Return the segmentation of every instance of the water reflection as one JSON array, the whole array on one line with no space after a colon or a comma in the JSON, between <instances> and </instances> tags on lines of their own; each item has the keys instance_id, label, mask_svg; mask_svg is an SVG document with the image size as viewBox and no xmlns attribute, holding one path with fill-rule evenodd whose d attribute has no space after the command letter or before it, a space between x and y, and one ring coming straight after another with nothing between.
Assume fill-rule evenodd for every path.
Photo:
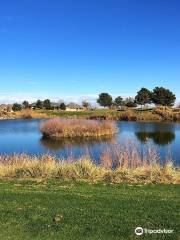
<instances>
[{"instance_id":1,"label":"water reflection","mask_svg":"<svg viewBox=\"0 0 180 240\"><path fill-rule=\"evenodd\" d=\"M71 154L77 158L87 153L89 153L96 162L101 163L99 159L103 152L116 143L122 145L128 140L137 143L140 154L143 154L144 150L148 144L152 144L152 148L155 148L159 154L163 162L167 157L167 153L169 150L169 143L171 146L171 150L172 158L176 165L180 165L180 124L168 123L123 122L117 121L117 125L119 129L118 133L115 137L115 139L70 139L55 141L45 139L41 139L41 135L39 131L39 127L44 120L44 119L33 119L29 120L10 120L0 121L0 154L26 153L29 154L54 154L60 158L68 158ZM115 154L114 146L112 146L112 152ZM128 142L128 146L132 146L132 143ZM120 152L124 152L123 148ZM107 152L104 157L105 158L107 156Z\"/></svg>"},{"instance_id":2,"label":"water reflection","mask_svg":"<svg viewBox=\"0 0 180 240\"><path fill-rule=\"evenodd\" d=\"M40 144L47 149L53 151L57 151L71 147L84 147L91 148L96 145L99 144L113 144L116 142L116 138L114 137L104 137L102 138L85 138L87 139L79 138L71 138L55 139L41 138L40 140Z\"/></svg>"},{"instance_id":3,"label":"water reflection","mask_svg":"<svg viewBox=\"0 0 180 240\"><path fill-rule=\"evenodd\" d=\"M135 134L137 138L140 142L145 143L147 142L151 139L156 145L160 145L162 146L170 144L174 139L175 141L175 131L174 126L176 125L172 124L164 123L165 124L159 123L147 123L145 124L137 125Z\"/></svg>"},{"instance_id":4,"label":"water reflection","mask_svg":"<svg viewBox=\"0 0 180 240\"><path fill-rule=\"evenodd\" d=\"M160 145L166 145L171 143L175 138L175 133L173 132L164 132L158 131L160 132L136 132L135 134L138 139L139 140L144 143L145 143L150 139L152 139L155 144Z\"/></svg>"}]
</instances>

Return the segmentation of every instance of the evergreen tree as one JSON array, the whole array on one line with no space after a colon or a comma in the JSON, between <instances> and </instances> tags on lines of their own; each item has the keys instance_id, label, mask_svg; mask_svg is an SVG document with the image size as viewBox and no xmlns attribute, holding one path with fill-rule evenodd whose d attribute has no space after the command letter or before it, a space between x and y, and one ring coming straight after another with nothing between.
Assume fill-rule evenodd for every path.
<instances>
[{"instance_id":1,"label":"evergreen tree","mask_svg":"<svg viewBox=\"0 0 180 240\"><path fill-rule=\"evenodd\" d=\"M153 103L157 105L168 106L173 106L176 99L175 93L174 95L169 89L166 89L162 87L156 87L153 91L152 95L152 99Z\"/></svg>"},{"instance_id":2,"label":"evergreen tree","mask_svg":"<svg viewBox=\"0 0 180 240\"><path fill-rule=\"evenodd\" d=\"M61 103L60 106L61 111L62 110L66 110L66 107L65 103Z\"/></svg>"},{"instance_id":3,"label":"evergreen tree","mask_svg":"<svg viewBox=\"0 0 180 240\"><path fill-rule=\"evenodd\" d=\"M122 109L123 102L123 98L120 96L119 96L115 98L114 103L116 107L121 107Z\"/></svg>"},{"instance_id":4,"label":"evergreen tree","mask_svg":"<svg viewBox=\"0 0 180 240\"><path fill-rule=\"evenodd\" d=\"M24 108L29 108L29 102L25 100L22 104Z\"/></svg>"},{"instance_id":5,"label":"evergreen tree","mask_svg":"<svg viewBox=\"0 0 180 240\"><path fill-rule=\"evenodd\" d=\"M43 101L43 107L48 110L52 109L51 108L51 103L49 99L47 99Z\"/></svg>"},{"instance_id":6,"label":"evergreen tree","mask_svg":"<svg viewBox=\"0 0 180 240\"><path fill-rule=\"evenodd\" d=\"M98 102L101 106L106 107L110 107L112 104L112 96L107 93L101 93L100 95L99 93L99 98L97 100L97 104Z\"/></svg>"},{"instance_id":7,"label":"evergreen tree","mask_svg":"<svg viewBox=\"0 0 180 240\"><path fill-rule=\"evenodd\" d=\"M141 105L141 106L146 104L151 103L152 98L151 100L152 93L151 95L151 93L148 89L144 88L141 88L140 92L139 90L135 98L135 102L140 105Z\"/></svg>"},{"instance_id":8,"label":"evergreen tree","mask_svg":"<svg viewBox=\"0 0 180 240\"><path fill-rule=\"evenodd\" d=\"M36 108L41 109L43 108L43 102L41 100L37 100L36 104Z\"/></svg>"}]
</instances>

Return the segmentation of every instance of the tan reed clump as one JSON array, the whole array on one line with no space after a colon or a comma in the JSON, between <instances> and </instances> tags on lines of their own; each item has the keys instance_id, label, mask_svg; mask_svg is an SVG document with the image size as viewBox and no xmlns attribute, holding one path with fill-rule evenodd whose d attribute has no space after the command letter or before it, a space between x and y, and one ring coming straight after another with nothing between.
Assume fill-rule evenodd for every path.
<instances>
[{"instance_id":1,"label":"tan reed clump","mask_svg":"<svg viewBox=\"0 0 180 240\"><path fill-rule=\"evenodd\" d=\"M67 120L61 119L51 119L42 124L40 130L44 137L51 138L59 138L66 137L64 138L83 137L99 137L103 136L112 135L116 133L117 132L117 128L115 123L110 121L97 121L93 120L75 119L65 119Z\"/></svg>"},{"instance_id":2,"label":"tan reed clump","mask_svg":"<svg viewBox=\"0 0 180 240\"><path fill-rule=\"evenodd\" d=\"M29 119L38 118L47 118L46 114L40 113L29 108L25 109L24 109L20 111L16 112L15 111L16 117L17 118Z\"/></svg>"},{"instance_id":3,"label":"tan reed clump","mask_svg":"<svg viewBox=\"0 0 180 240\"><path fill-rule=\"evenodd\" d=\"M143 166L135 168L121 167L119 167L113 171L111 170L106 171L103 176L103 181L111 183L124 183L122 182L131 183L151 184L150 183L156 184L160 183L167 184L179 184L180 182L180 173L179 169L174 170L176 169L173 168L171 163L167 163L164 167L158 164L150 165Z\"/></svg>"},{"instance_id":4,"label":"tan reed clump","mask_svg":"<svg viewBox=\"0 0 180 240\"><path fill-rule=\"evenodd\" d=\"M21 155L0 156L0 176L5 177L28 177L32 178L45 177L51 177L51 172L53 172L56 167L56 163L55 159L51 156L45 155L37 157L38 156L29 156L25 154L21 154Z\"/></svg>"},{"instance_id":5,"label":"tan reed clump","mask_svg":"<svg viewBox=\"0 0 180 240\"><path fill-rule=\"evenodd\" d=\"M163 120L178 121L180 120L180 113L179 109L174 109L169 107L163 106L159 106L155 108L153 112L154 113L160 116L161 116L161 117Z\"/></svg>"},{"instance_id":6,"label":"tan reed clump","mask_svg":"<svg viewBox=\"0 0 180 240\"><path fill-rule=\"evenodd\" d=\"M144 183L180 183L180 173L179 168L174 168L172 159L169 156L164 165L160 165L160 156L154 146L148 145L146 147L143 154L141 153L137 144L131 141L127 140L124 144L115 144L114 146L108 147L104 150L101 156L101 165L108 170L104 175L103 180L117 183L124 182L139 183L137 182ZM112 164L114 162L117 168L113 171L111 170Z\"/></svg>"}]
</instances>

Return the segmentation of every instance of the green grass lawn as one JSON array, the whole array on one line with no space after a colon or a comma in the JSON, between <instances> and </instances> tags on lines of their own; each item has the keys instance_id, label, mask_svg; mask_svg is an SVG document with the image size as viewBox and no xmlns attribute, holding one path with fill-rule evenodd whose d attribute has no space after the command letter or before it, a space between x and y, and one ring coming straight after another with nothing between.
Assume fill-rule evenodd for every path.
<instances>
[{"instance_id":1,"label":"green grass lawn","mask_svg":"<svg viewBox=\"0 0 180 240\"><path fill-rule=\"evenodd\" d=\"M130 120L138 120L155 121L160 120L157 115L156 115L152 113L152 109L142 109L144 110L138 109L128 109L124 111L118 111L115 109L95 109L97 110L77 111L70 111L50 110L35 110L36 113L39 113L44 114L49 117L53 117L68 118L68 117L73 118L95 118L108 117L109 119L120 120L126 120L126 118Z\"/></svg>"},{"instance_id":2,"label":"green grass lawn","mask_svg":"<svg viewBox=\"0 0 180 240\"><path fill-rule=\"evenodd\" d=\"M83 118L90 117L95 115L100 116L102 116L106 114L114 114L116 113L117 115L117 110L103 109L99 109L95 110L79 111L68 111L52 110L35 110L38 112L43 113L50 116L65 117L74 117L72 116L81 117L85 117Z\"/></svg>"},{"instance_id":3,"label":"green grass lawn","mask_svg":"<svg viewBox=\"0 0 180 240\"><path fill-rule=\"evenodd\" d=\"M43 182L20 180L13 181L0 181L0 239L5 240L10 239L14 240L39 239L82 240L80 239L97 240L126 239L178 239L179 220L178 216L179 202L179 185L133 185L123 184L117 185L93 184L83 182L63 181L51 180ZM146 235L139 237L134 234L134 229L139 226L151 229L174 229L174 234L154 235Z\"/></svg>"}]
</instances>

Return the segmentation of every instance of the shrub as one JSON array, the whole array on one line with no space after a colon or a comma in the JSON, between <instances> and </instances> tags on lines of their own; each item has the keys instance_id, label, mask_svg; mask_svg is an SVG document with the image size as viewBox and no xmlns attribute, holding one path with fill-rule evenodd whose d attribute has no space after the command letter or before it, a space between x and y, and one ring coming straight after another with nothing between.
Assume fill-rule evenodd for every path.
<instances>
[{"instance_id":1,"label":"shrub","mask_svg":"<svg viewBox=\"0 0 180 240\"><path fill-rule=\"evenodd\" d=\"M77 161L73 164L73 169L75 173L77 178L80 179L87 179L94 180L101 179L102 176L104 172L104 169L99 167L94 164L93 163L89 157L83 157L83 158Z\"/></svg>"},{"instance_id":2,"label":"shrub","mask_svg":"<svg viewBox=\"0 0 180 240\"><path fill-rule=\"evenodd\" d=\"M34 117L33 112L31 109L24 109L21 114L21 117L25 119L30 119Z\"/></svg>"},{"instance_id":3,"label":"shrub","mask_svg":"<svg viewBox=\"0 0 180 240\"><path fill-rule=\"evenodd\" d=\"M153 111L153 113L157 114L162 117L163 120L173 120L173 112L171 108L163 106L158 106L160 107L156 107Z\"/></svg>"},{"instance_id":4,"label":"shrub","mask_svg":"<svg viewBox=\"0 0 180 240\"><path fill-rule=\"evenodd\" d=\"M12 107L12 110L15 111L21 111L22 109L22 105L17 103L14 103Z\"/></svg>"},{"instance_id":5,"label":"shrub","mask_svg":"<svg viewBox=\"0 0 180 240\"><path fill-rule=\"evenodd\" d=\"M37 111L33 111L32 109L23 109L23 110L17 113L16 114L17 117L20 118L26 119L39 118L46 118L47 116L45 114L36 112Z\"/></svg>"},{"instance_id":6,"label":"shrub","mask_svg":"<svg viewBox=\"0 0 180 240\"><path fill-rule=\"evenodd\" d=\"M180 120L180 111L176 110L173 109L169 107L159 106L160 107L156 107L153 112L154 113L160 116L163 120L178 121Z\"/></svg>"}]
</instances>

